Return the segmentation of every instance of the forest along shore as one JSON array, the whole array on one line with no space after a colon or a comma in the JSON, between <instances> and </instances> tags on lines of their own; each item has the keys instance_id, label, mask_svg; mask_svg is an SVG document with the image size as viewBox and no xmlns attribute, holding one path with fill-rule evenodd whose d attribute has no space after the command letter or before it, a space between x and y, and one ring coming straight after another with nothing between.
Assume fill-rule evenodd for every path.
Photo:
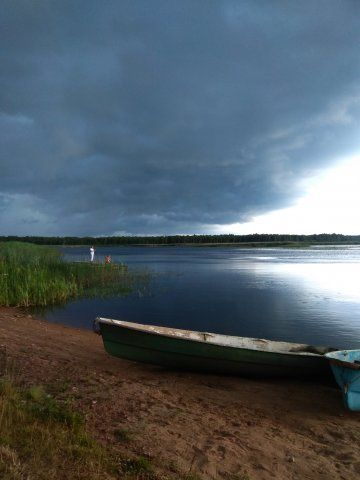
<instances>
[{"instance_id":1,"label":"forest along shore","mask_svg":"<svg viewBox=\"0 0 360 480\"><path fill-rule=\"evenodd\" d=\"M48 323L35 318L17 308L0 308L0 351L4 376L4 363L15 365L18 377L27 386L42 386L61 401L65 398L84 414L86 430L104 447L119 454L123 458L141 458L145 469L139 475L122 477L109 475L102 478L235 479L339 479L354 480L360 477L360 415L344 410L340 391L334 386L309 381L249 379L171 371L110 357L104 350L101 338L91 332ZM0 463L4 460L0 448Z\"/></svg>"}]
</instances>

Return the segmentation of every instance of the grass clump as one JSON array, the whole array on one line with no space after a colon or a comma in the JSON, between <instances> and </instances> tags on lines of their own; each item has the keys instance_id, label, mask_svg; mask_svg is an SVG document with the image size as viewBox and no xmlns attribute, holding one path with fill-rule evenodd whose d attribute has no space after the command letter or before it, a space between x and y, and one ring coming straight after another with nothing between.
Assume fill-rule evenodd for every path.
<instances>
[{"instance_id":1,"label":"grass clump","mask_svg":"<svg viewBox=\"0 0 360 480\"><path fill-rule=\"evenodd\" d=\"M122 294L129 293L133 287L133 280L124 265L110 264L71 263L64 261L59 251L55 248L17 242L5 242L0 244L0 306L19 306L23 307L55 305L64 303L72 298L87 296L103 296L111 294Z\"/></svg>"},{"instance_id":2,"label":"grass clump","mask_svg":"<svg viewBox=\"0 0 360 480\"><path fill-rule=\"evenodd\" d=\"M183 475L174 468L169 470L178 472L175 477L159 475L150 460L143 456L126 458L113 447L100 444L86 430L86 420L82 412L76 410L73 403L68 399L61 400L52 395L41 385L24 386L15 381L14 375L6 374L0 379L0 474L1 480L132 480L159 480L164 478L180 480L202 480L195 474ZM115 435L120 439L126 442L130 440L129 431L120 428Z\"/></svg>"},{"instance_id":3,"label":"grass clump","mask_svg":"<svg viewBox=\"0 0 360 480\"><path fill-rule=\"evenodd\" d=\"M60 479L83 480L113 480L117 479L138 480L155 480L159 478L154 472L150 461L143 457L128 459L123 459L113 450L98 443L86 432L84 416L75 410L69 402L59 401L47 393L42 386L32 386L28 388L16 384L11 379L1 378L0 383L0 476L1 480L56 480Z\"/></svg>"},{"instance_id":4,"label":"grass clump","mask_svg":"<svg viewBox=\"0 0 360 480\"><path fill-rule=\"evenodd\" d=\"M58 402L46 393L42 387L33 387L29 389L17 386L10 380L2 379L0 383L0 478L5 480L30 479L49 480L61 478L86 479L112 479L117 477L114 473L117 469L116 463L103 447L89 437L84 428L83 416L72 409L68 404Z\"/></svg>"},{"instance_id":5,"label":"grass clump","mask_svg":"<svg viewBox=\"0 0 360 480\"><path fill-rule=\"evenodd\" d=\"M138 458L134 458L122 460L121 465L123 472L129 475L142 475L149 479L154 478L152 465L148 459L144 457L140 457Z\"/></svg>"},{"instance_id":6,"label":"grass clump","mask_svg":"<svg viewBox=\"0 0 360 480\"><path fill-rule=\"evenodd\" d=\"M155 472L151 463L147 458L141 456L136 458L123 459L120 463L120 478L126 480L161 480L165 479L170 480L170 477L166 476L160 476ZM181 480L184 478L180 476L181 477L176 477L176 480Z\"/></svg>"},{"instance_id":7,"label":"grass clump","mask_svg":"<svg viewBox=\"0 0 360 480\"><path fill-rule=\"evenodd\" d=\"M131 441L131 434L128 429L118 428L120 429L116 429L114 432L115 439L123 443L127 443Z\"/></svg>"},{"instance_id":8,"label":"grass clump","mask_svg":"<svg viewBox=\"0 0 360 480\"><path fill-rule=\"evenodd\" d=\"M52 420L67 425L76 429L77 428L84 424L84 417L80 413L73 410L68 401L61 403L57 401L49 394L47 394L42 386L32 386L26 391L27 409L39 420L45 421Z\"/></svg>"}]
</instances>

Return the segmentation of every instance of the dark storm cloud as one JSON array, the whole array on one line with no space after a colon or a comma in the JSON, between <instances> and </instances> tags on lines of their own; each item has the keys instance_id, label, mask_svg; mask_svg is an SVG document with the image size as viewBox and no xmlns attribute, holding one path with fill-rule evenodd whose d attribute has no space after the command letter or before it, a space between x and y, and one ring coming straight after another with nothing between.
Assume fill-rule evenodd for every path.
<instances>
[{"instance_id":1,"label":"dark storm cloud","mask_svg":"<svg viewBox=\"0 0 360 480\"><path fill-rule=\"evenodd\" d=\"M0 126L1 130L0 215L1 234L38 234L193 233L212 230L212 225L246 221L254 215L289 205L301 194L297 181L359 150L360 86L359 28L360 3L353 1L282 2L194 1L66 1L33 2L8 0L1 4L1 29Z\"/></svg>"}]
</instances>

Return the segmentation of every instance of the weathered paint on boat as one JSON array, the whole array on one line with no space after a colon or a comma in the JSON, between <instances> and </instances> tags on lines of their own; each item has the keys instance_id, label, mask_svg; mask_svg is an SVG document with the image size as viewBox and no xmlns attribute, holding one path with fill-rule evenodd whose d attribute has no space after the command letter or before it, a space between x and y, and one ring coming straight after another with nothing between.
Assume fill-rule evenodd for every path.
<instances>
[{"instance_id":1,"label":"weathered paint on boat","mask_svg":"<svg viewBox=\"0 0 360 480\"><path fill-rule=\"evenodd\" d=\"M222 335L204 332L197 332L179 329L140 324L103 318L97 318L95 322L96 328L102 336L105 348L108 353L115 356L136 361L159 365L169 368L183 369L248 376L252 375L263 376L331 376L331 371L324 353L333 350L326 347L314 347L307 345Z\"/></svg>"},{"instance_id":2,"label":"weathered paint on boat","mask_svg":"<svg viewBox=\"0 0 360 480\"><path fill-rule=\"evenodd\" d=\"M344 403L347 408L354 411L360 411L360 350L345 350L341 351L336 351L326 354L326 356L329 360L336 381L342 390Z\"/></svg>"}]
</instances>

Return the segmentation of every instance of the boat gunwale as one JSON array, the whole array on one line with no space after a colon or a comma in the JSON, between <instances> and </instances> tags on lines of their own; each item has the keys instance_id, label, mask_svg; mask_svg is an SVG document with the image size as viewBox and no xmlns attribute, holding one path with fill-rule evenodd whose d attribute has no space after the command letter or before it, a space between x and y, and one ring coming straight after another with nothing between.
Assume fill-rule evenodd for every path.
<instances>
[{"instance_id":1,"label":"boat gunwale","mask_svg":"<svg viewBox=\"0 0 360 480\"><path fill-rule=\"evenodd\" d=\"M345 360L341 360L337 358L332 357L331 354L334 353L340 353L344 351L345 350L338 350L340 351L326 353L325 355L326 357L329 361L331 365L340 366L338 367L347 368L353 370L360 370L360 364L356 364L353 362L349 362ZM347 352L358 351L358 349L353 349L355 350L346 350Z\"/></svg>"},{"instance_id":2,"label":"boat gunwale","mask_svg":"<svg viewBox=\"0 0 360 480\"><path fill-rule=\"evenodd\" d=\"M305 357L318 358L327 358L325 356L327 352L323 353L317 353L302 351L295 351L263 350L255 348L249 348L242 346L227 345L213 342L207 342L206 339L196 339L162 333L153 330L149 330L143 327L164 328L168 328L171 330L183 330L170 327L163 327L156 325L152 325L138 324L134 322L129 322L120 320L104 318L105 317L97 317L95 320L96 323L103 323L123 328L124 329L132 330L156 336L180 340L185 340L202 344L213 345L218 347L255 352L259 352L269 354L273 354ZM291 345L295 347L311 347L310 345L297 343L276 341L264 339L248 337L241 337L233 336L240 339L245 339L255 341L263 341L269 344L283 343ZM198 334L206 336L207 335L218 335L222 336L222 334L214 334L210 332L201 332L189 330L184 330L184 331ZM329 348L329 353L337 349L330 349L330 347L319 347L322 348Z\"/></svg>"}]
</instances>

